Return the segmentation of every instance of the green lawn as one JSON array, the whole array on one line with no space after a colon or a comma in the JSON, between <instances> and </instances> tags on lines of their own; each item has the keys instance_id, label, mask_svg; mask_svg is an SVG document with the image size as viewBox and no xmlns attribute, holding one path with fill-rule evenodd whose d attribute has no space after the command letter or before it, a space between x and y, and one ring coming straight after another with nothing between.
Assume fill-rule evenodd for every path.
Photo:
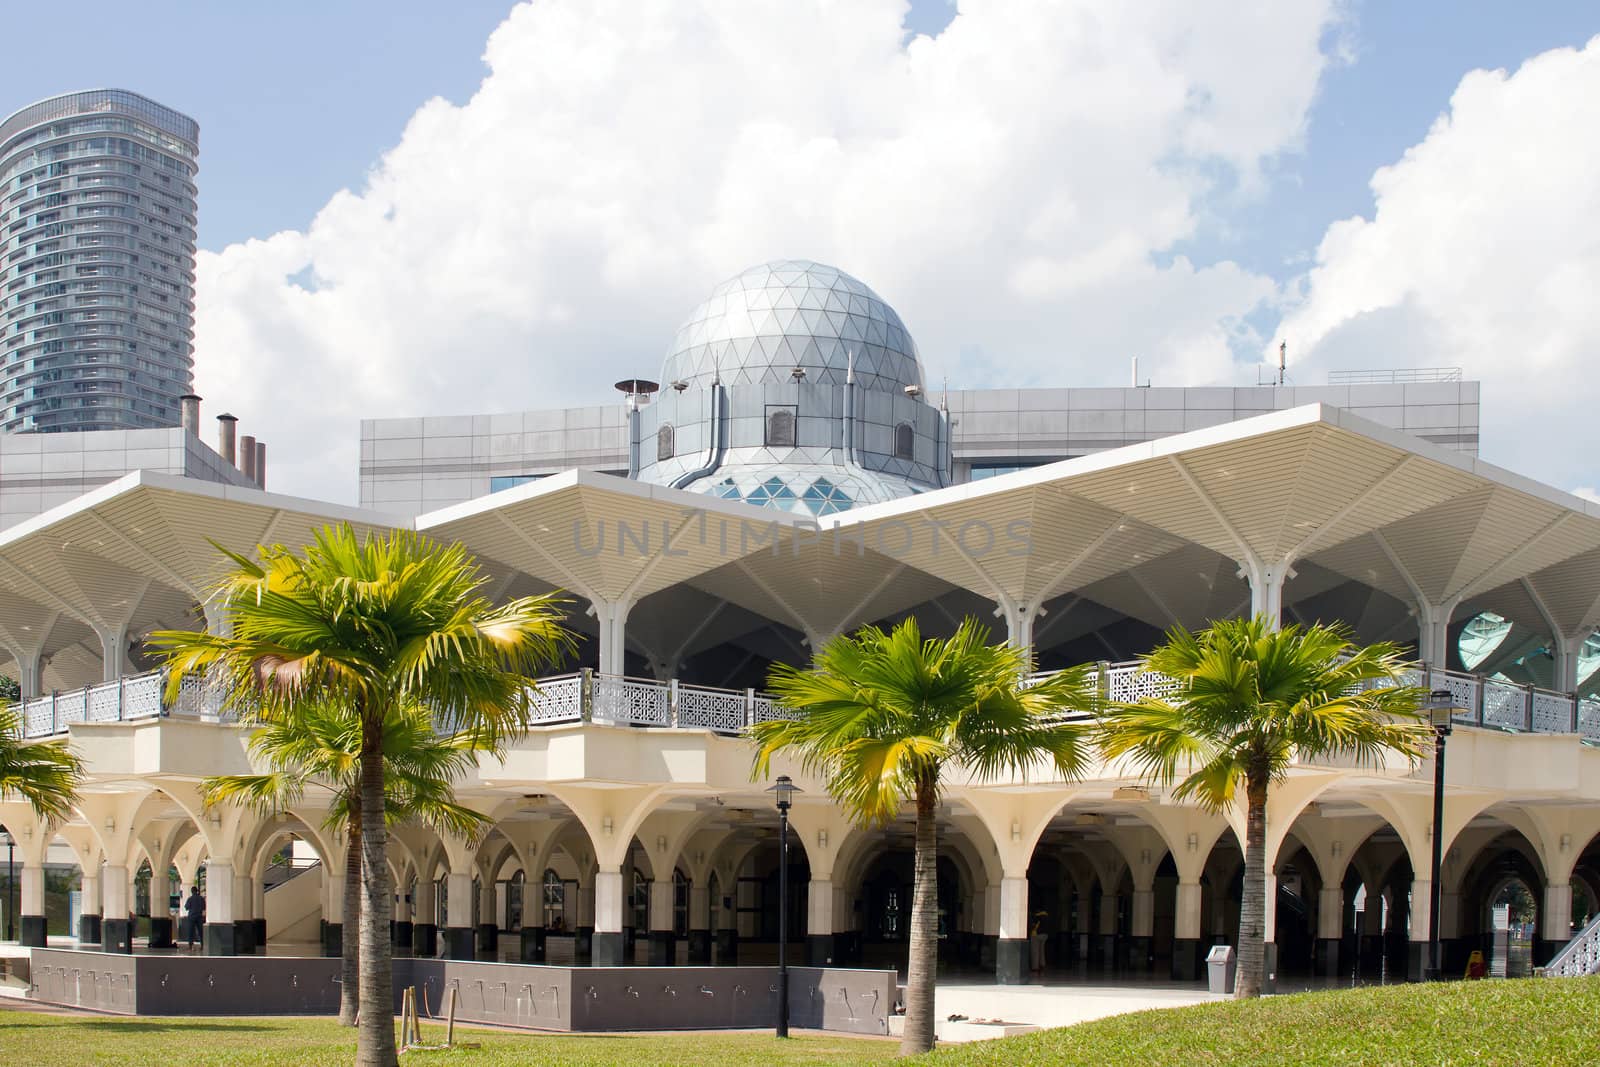
<instances>
[{"instance_id":1,"label":"green lawn","mask_svg":"<svg viewBox=\"0 0 1600 1067\"><path fill-rule=\"evenodd\" d=\"M1526 1067L1600 1064L1600 978L1576 980L1516 980L1336 991L1141 1013L1006 1040L948 1047L921 1061L933 1067L1036 1064L1096 1067L1281 1067L1292 1064L1327 1064L1348 1067L1447 1065ZM133 1019L58 1015L7 1009L0 1000L0 1063L23 1065L186 1065L349 1064L354 1036L326 1019ZM807 1034L782 1044L765 1034L658 1034L615 1036L563 1036L460 1030L457 1037L481 1045L480 1049L408 1054L404 1061L483 1067L502 1064L726 1065L856 1064L894 1058L896 1041ZM424 1037L439 1040L443 1026L427 1026Z\"/></svg>"},{"instance_id":2,"label":"green lawn","mask_svg":"<svg viewBox=\"0 0 1600 1067\"><path fill-rule=\"evenodd\" d=\"M1282 1067L1287 1064L1338 1065L1342 1067L1469 1065L1476 1067L1544 1067L1600 1064L1600 978L1461 982L1333 991L1138 1013L1000 1041L947 1047L927 1058L930 1067L969 1067L973 1065L1058 1064L1067 1067Z\"/></svg>"},{"instance_id":3,"label":"green lawn","mask_svg":"<svg viewBox=\"0 0 1600 1067\"><path fill-rule=\"evenodd\" d=\"M229 1067L347 1065L354 1060L354 1033L324 1018L121 1018L8 1010L0 1000L0 1063L8 1067L86 1067L225 1065ZM480 1044L481 1049L408 1053L401 1058L404 1063L496 1067L503 1065L626 1065L630 1067L664 1067L693 1064L721 1067L774 1064L800 1066L862 1063L893 1058L899 1043L883 1039L807 1034L782 1043L767 1034L663 1034L566 1036L474 1030L457 1026L457 1040ZM430 1042L443 1041L444 1025L424 1022L423 1039Z\"/></svg>"}]
</instances>

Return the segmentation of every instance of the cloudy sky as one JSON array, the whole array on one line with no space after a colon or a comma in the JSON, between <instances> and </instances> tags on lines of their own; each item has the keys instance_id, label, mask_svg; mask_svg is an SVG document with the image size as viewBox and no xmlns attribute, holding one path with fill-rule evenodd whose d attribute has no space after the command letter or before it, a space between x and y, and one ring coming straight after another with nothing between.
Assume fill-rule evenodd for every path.
<instances>
[{"instance_id":1,"label":"cloudy sky","mask_svg":"<svg viewBox=\"0 0 1600 1067\"><path fill-rule=\"evenodd\" d=\"M1484 382L1484 457L1567 488L1594 487L1600 328L1600 11L1590 4L1464 2L958 0L481 0L223 5L147 0L134 21L112 0L83 0L68 49L32 47L0 69L0 112L56 92L106 83L141 91L198 118L202 129L197 385L212 413L228 407L269 444L274 489L353 501L359 418L510 410L608 400L614 379L654 375L680 316L725 276L766 258L801 257L831 262L867 281L899 310L919 343L929 380L959 386L1123 384L1133 355L1156 384L1253 384L1265 354L1288 341L1293 382L1322 385L1330 368L1457 367ZM33 4L4 16L8 37L44 42L63 30L56 16Z\"/></svg>"}]
</instances>

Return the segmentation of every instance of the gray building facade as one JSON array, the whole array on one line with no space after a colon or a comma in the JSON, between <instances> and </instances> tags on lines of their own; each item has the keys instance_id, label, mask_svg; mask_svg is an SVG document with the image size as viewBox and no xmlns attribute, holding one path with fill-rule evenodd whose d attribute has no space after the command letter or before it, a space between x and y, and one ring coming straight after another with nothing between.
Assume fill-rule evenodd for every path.
<instances>
[{"instance_id":1,"label":"gray building facade","mask_svg":"<svg viewBox=\"0 0 1600 1067\"><path fill-rule=\"evenodd\" d=\"M1052 388L952 391L931 397L933 407L943 401L949 412L950 480L955 484L1312 403L1329 404L1452 450L1474 455L1478 453L1480 382L1445 380L1352 385L1165 388ZM483 415L362 420L361 426L360 505L395 515L416 515L576 467L625 475L630 465L630 430L626 403ZM679 449L704 447L704 441L680 438ZM640 443L646 458L656 455L648 438Z\"/></svg>"},{"instance_id":2,"label":"gray building facade","mask_svg":"<svg viewBox=\"0 0 1600 1067\"><path fill-rule=\"evenodd\" d=\"M187 429L175 426L133 430L0 434L0 530L9 528L139 469L221 484L248 487L259 483Z\"/></svg>"},{"instance_id":3,"label":"gray building facade","mask_svg":"<svg viewBox=\"0 0 1600 1067\"><path fill-rule=\"evenodd\" d=\"M0 431L110 431L179 425L179 397L192 389L198 126L192 119L137 94L113 88L59 95L19 110L0 123Z\"/></svg>"}]
</instances>

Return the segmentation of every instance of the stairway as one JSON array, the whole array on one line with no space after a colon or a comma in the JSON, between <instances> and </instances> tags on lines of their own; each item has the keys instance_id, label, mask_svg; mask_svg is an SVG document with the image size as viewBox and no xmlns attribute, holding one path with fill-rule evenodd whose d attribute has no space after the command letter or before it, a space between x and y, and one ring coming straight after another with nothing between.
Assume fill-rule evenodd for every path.
<instances>
[{"instance_id":1,"label":"stairway","mask_svg":"<svg viewBox=\"0 0 1600 1067\"><path fill-rule=\"evenodd\" d=\"M1536 968L1536 974L1548 977L1568 977L1600 974L1600 915L1597 915L1542 968Z\"/></svg>"}]
</instances>

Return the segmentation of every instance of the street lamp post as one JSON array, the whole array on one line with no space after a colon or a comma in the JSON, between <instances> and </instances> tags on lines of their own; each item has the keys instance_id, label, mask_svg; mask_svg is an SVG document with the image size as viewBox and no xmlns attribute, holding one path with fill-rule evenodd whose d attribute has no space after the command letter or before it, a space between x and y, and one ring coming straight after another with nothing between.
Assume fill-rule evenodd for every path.
<instances>
[{"instance_id":1,"label":"street lamp post","mask_svg":"<svg viewBox=\"0 0 1600 1067\"><path fill-rule=\"evenodd\" d=\"M16 940L15 923L15 885L14 862L14 838L8 830L0 830L0 837L7 849L7 884L6 907L6 940Z\"/></svg>"},{"instance_id":2,"label":"street lamp post","mask_svg":"<svg viewBox=\"0 0 1600 1067\"><path fill-rule=\"evenodd\" d=\"M1441 952L1440 919L1442 896L1442 858L1443 846L1442 825L1443 821L1446 741L1451 731L1456 708L1453 693L1448 690L1433 690L1423 702L1436 736L1434 760L1434 782L1430 897L1429 956L1424 978L1430 981L1438 980L1442 971Z\"/></svg>"},{"instance_id":3,"label":"street lamp post","mask_svg":"<svg viewBox=\"0 0 1600 1067\"><path fill-rule=\"evenodd\" d=\"M780 818L779 863L779 904L777 1010L776 1037L788 1038L789 1007L787 955L788 929L788 814L794 794L801 791L787 775L781 775L767 791L774 794Z\"/></svg>"}]
</instances>

